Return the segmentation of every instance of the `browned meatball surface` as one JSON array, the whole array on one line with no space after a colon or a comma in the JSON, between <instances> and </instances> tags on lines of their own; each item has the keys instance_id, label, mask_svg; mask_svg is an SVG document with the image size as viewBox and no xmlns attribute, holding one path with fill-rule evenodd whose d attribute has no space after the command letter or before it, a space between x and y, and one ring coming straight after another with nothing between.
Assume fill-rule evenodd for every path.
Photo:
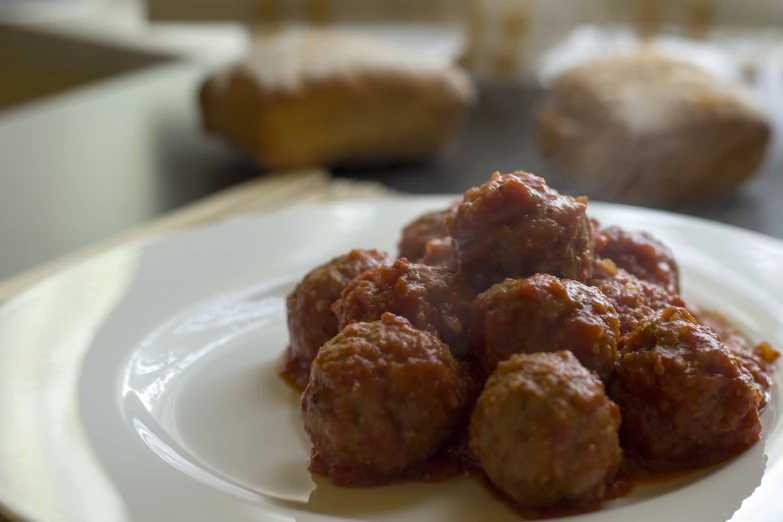
<instances>
[{"instance_id":1,"label":"browned meatball surface","mask_svg":"<svg viewBox=\"0 0 783 522\"><path fill-rule=\"evenodd\" d=\"M417 262L425 256L427 243L434 239L440 239L446 236L445 227L446 220L455 210L459 202L455 202L446 209L438 211L430 212L424 214L408 224L403 229L401 239L398 246L400 258L406 258L411 261Z\"/></svg>"},{"instance_id":2,"label":"browned meatball surface","mask_svg":"<svg viewBox=\"0 0 783 522\"><path fill-rule=\"evenodd\" d=\"M543 507L573 502L595 502L604 496L606 485L614 476L620 464L622 456L618 440L618 430L621 421L620 410L607 396L602 383L594 374L583 367L570 351L550 353L519 354L501 363L490 377L472 415L470 425L470 447L477 457L491 481L512 500L526 507Z\"/></svg>"},{"instance_id":3,"label":"browned meatball surface","mask_svg":"<svg viewBox=\"0 0 783 522\"><path fill-rule=\"evenodd\" d=\"M614 307L620 322L620 340L618 347L622 346L624 337L630 334L638 324L659 311L671 306L685 306L684 301L678 296L669 293L660 286L641 280L624 270L617 268L613 261L606 259L598 259L594 265L593 275L588 284L598 289L607 297Z\"/></svg>"},{"instance_id":4,"label":"browned meatball surface","mask_svg":"<svg viewBox=\"0 0 783 522\"><path fill-rule=\"evenodd\" d=\"M419 263L431 266L440 266L456 271L456 263L455 254L453 246L453 238L447 237L431 240L426 244L424 256L420 259Z\"/></svg>"},{"instance_id":5,"label":"browned meatball surface","mask_svg":"<svg viewBox=\"0 0 783 522\"><path fill-rule=\"evenodd\" d=\"M623 421L620 433L623 449L645 469L675 469L696 467L717 462L743 451L758 440L761 429L758 411L762 393L750 374L722 343L716 334L706 327L699 325L684 308L670 307L644 322L626 339L609 393L622 409Z\"/></svg>"},{"instance_id":6,"label":"browned meatball surface","mask_svg":"<svg viewBox=\"0 0 783 522\"><path fill-rule=\"evenodd\" d=\"M471 354L476 357L487 374L491 373L499 363L516 353L552 352L562 350L570 350L584 366L596 372L602 380L608 380L617 357L617 340L619 336L619 321L611 303L600 291L571 280L561 279L545 274L538 274L528 278L515 280L509 279L492 287L477 297L472 304L468 346Z\"/></svg>"},{"instance_id":7,"label":"browned meatball surface","mask_svg":"<svg viewBox=\"0 0 783 522\"><path fill-rule=\"evenodd\" d=\"M589 217L594 234L594 252L598 258L598 252L605 247L608 241L608 238L600 232L601 228L601 224L598 220L593 217Z\"/></svg>"},{"instance_id":8,"label":"browned meatball surface","mask_svg":"<svg viewBox=\"0 0 783 522\"><path fill-rule=\"evenodd\" d=\"M313 363L310 380L301 398L301 410L305 428L316 450L329 464L330 478L341 486L350 480L350 474L340 473L344 468L384 475L400 472L410 465L427 458L451 436L452 429L461 418L465 401L465 386L458 364L450 354L448 347L431 334L414 329L406 319L385 313L379 322L351 324L323 346Z\"/></svg>"},{"instance_id":9,"label":"browned meatball surface","mask_svg":"<svg viewBox=\"0 0 783 522\"><path fill-rule=\"evenodd\" d=\"M369 270L352 281L344 290L340 299L334 303L333 309L339 321L340 329L354 322L368 322L376 320L386 311L406 318L417 328L435 334L445 343L449 345L455 355L461 358L464 348L470 314L470 305L475 294L463 279L442 267L434 267L412 263L404 259L400 259L391 264Z\"/></svg>"},{"instance_id":10,"label":"browned meatball surface","mask_svg":"<svg viewBox=\"0 0 783 522\"><path fill-rule=\"evenodd\" d=\"M768 398L768 391L772 383L772 374L774 370L776 361L781 354L765 341L753 346L738 329L731 324L729 320L719 313L692 306L689 309L699 323L712 329L720 338L725 345L740 361L744 367L748 370L764 392L762 405L766 405Z\"/></svg>"},{"instance_id":11,"label":"browned meatball surface","mask_svg":"<svg viewBox=\"0 0 783 522\"><path fill-rule=\"evenodd\" d=\"M286 304L290 344L284 354L281 362L282 370L286 377L302 390L307 383L311 364L321 346L338 333L338 322L331 309L332 303L339 298L342 291L351 280L369 268L377 267L391 260L387 254L374 250L357 250L337 257L310 271L287 297Z\"/></svg>"},{"instance_id":12,"label":"browned meatball surface","mask_svg":"<svg viewBox=\"0 0 783 522\"><path fill-rule=\"evenodd\" d=\"M602 238L596 240L596 255L614 261L615 265L642 280L659 285L672 294L679 295L679 269L671 250L663 243L645 231L627 231L617 226L611 226L602 229L596 236Z\"/></svg>"},{"instance_id":13,"label":"browned meatball surface","mask_svg":"<svg viewBox=\"0 0 783 522\"><path fill-rule=\"evenodd\" d=\"M489 181L480 187L467 191L453 218L447 224L447 231L454 240L458 268L471 282L477 290L482 291L507 278L518 278L543 273L584 282L590 278L594 244L592 225L586 214L587 198L573 198L561 195L547 186L543 179L528 173L519 171L503 175L495 173Z\"/></svg>"}]
</instances>

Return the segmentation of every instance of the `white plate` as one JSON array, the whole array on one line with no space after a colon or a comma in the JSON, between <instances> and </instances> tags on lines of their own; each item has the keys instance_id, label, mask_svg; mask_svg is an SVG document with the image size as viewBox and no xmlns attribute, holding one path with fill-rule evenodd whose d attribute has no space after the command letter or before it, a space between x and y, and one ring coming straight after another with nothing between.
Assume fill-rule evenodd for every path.
<instances>
[{"instance_id":1,"label":"white plate","mask_svg":"<svg viewBox=\"0 0 783 522\"><path fill-rule=\"evenodd\" d=\"M121 521L200 521L443 520L513 520L517 517L472 480L454 480L435 485L413 484L368 489L340 489L306 470L310 446L299 421L297 394L277 376L274 363L287 342L283 297L307 270L353 247L376 247L394 251L401 225L426 210L442 207L453 198L423 198L308 207L220 224L113 251L49 279L3 306L0 316L0 500L13 514L36 521L116 522ZM691 218L625 207L591 204L591 214L604 222L651 230L671 245L681 265L686 297L730 314L754 340L764 339L783 347L783 243L752 233ZM783 487L783 439L779 409L783 403L778 386L764 415L763 441L722 467L676 483L638 488L630 497L606 505L605 510L568 519L572 521L644 521L659 520L779 522L783 517L779 493Z\"/></svg>"}]
</instances>

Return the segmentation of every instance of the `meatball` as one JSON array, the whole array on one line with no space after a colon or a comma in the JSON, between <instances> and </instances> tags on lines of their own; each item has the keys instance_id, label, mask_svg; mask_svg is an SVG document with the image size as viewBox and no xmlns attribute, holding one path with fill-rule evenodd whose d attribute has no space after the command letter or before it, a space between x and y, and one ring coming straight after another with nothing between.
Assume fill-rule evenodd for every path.
<instances>
[{"instance_id":1,"label":"meatball","mask_svg":"<svg viewBox=\"0 0 783 522\"><path fill-rule=\"evenodd\" d=\"M780 357L780 353L765 342L752 346L747 340L727 319L717 312L704 310L692 305L689 310L696 319L698 323L708 327L714 331L729 350L739 359L742 364L751 374L764 393L762 406L766 405L768 398L768 391L772 383L771 376L774 370L774 363Z\"/></svg>"},{"instance_id":2,"label":"meatball","mask_svg":"<svg viewBox=\"0 0 783 522\"><path fill-rule=\"evenodd\" d=\"M429 212L424 214L405 226L402 232L402 236L398 246L400 258L406 258L412 261L417 262L425 256L426 246L429 241L435 239L440 239L446 236L445 227L446 221L456 208L459 202L456 202L446 209L433 212Z\"/></svg>"},{"instance_id":3,"label":"meatball","mask_svg":"<svg viewBox=\"0 0 783 522\"><path fill-rule=\"evenodd\" d=\"M305 429L320 457L326 461L332 479L338 481L340 468L384 476L400 472L411 465L429 458L451 435L452 430L464 415L465 387L458 364L450 353L448 347L431 334L414 329L407 320L387 313L379 321L351 324L323 346L313 363L310 380L301 398L301 411Z\"/></svg>"},{"instance_id":4,"label":"meatball","mask_svg":"<svg viewBox=\"0 0 783 522\"><path fill-rule=\"evenodd\" d=\"M593 503L604 496L607 483L612 480L620 464L622 455L618 440L618 430L621 420L620 410L607 396L600 380L581 365L571 352L561 351L552 353L518 354L500 364L488 380L470 420L470 446L491 481L510 498L523 506L538 508L575 502Z\"/></svg>"},{"instance_id":5,"label":"meatball","mask_svg":"<svg viewBox=\"0 0 783 522\"><path fill-rule=\"evenodd\" d=\"M333 309L339 321L340 330L350 323L376 321L383 313L388 312L405 317L417 328L435 334L445 343L451 347L453 353L461 359L464 348L470 314L470 305L475 295L464 280L447 269L412 263L405 259L400 259L391 264L369 270L355 279L343 290L341 298L333 304Z\"/></svg>"},{"instance_id":6,"label":"meatball","mask_svg":"<svg viewBox=\"0 0 783 522\"><path fill-rule=\"evenodd\" d=\"M374 250L353 250L346 254L335 258L309 272L292 292L286 297L287 321L290 339L290 344L283 356L281 366L284 374L302 390L307 383L311 364L321 346L338 333L338 322L331 310L331 305L340 295L345 286L354 278L369 268L377 267L390 260L387 254Z\"/></svg>"},{"instance_id":7,"label":"meatball","mask_svg":"<svg viewBox=\"0 0 783 522\"><path fill-rule=\"evenodd\" d=\"M456 261L454 256L453 239L447 236L447 237L430 240L426 245L424 256L420 259L420 263L431 266L441 266L449 269L453 271L456 269Z\"/></svg>"},{"instance_id":8,"label":"meatball","mask_svg":"<svg viewBox=\"0 0 783 522\"><path fill-rule=\"evenodd\" d=\"M503 175L495 173L489 182L468 191L453 217L447 224L447 231L454 240L458 267L479 292L507 278L521 278L542 272L586 283L590 275L594 244L592 225L586 214L587 199L563 196L548 187L542 178L520 171Z\"/></svg>"},{"instance_id":9,"label":"meatball","mask_svg":"<svg viewBox=\"0 0 783 522\"><path fill-rule=\"evenodd\" d=\"M598 289L607 297L614 307L620 322L620 339L617 348L621 348L625 337L631 333L638 324L659 311L671 306L685 307L684 301L678 296L668 292L658 285L643 281L622 269L618 269L612 260L604 259L598 259L594 265L592 277L588 284Z\"/></svg>"},{"instance_id":10,"label":"meatball","mask_svg":"<svg viewBox=\"0 0 783 522\"><path fill-rule=\"evenodd\" d=\"M620 433L623 449L641 466L650 469L674 469L698 467L718 462L743 451L758 440L762 428L757 411L763 394L750 374L709 328L699 325L684 308L670 307L650 318L638 326L625 342L610 389L610 394L623 410L623 421Z\"/></svg>"},{"instance_id":11,"label":"meatball","mask_svg":"<svg viewBox=\"0 0 783 522\"><path fill-rule=\"evenodd\" d=\"M601 224L598 220L593 217L590 217L590 220L594 235L593 234L594 244L594 251L597 258L599 252L605 247L608 242L608 238L600 232L601 228Z\"/></svg>"},{"instance_id":12,"label":"meatball","mask_svg":"<svg viewBox=\"0 0 783 522\"><path fill-rule=\"evenodd\" d=\"M619 336L619 321L611 303L600 291L571 280L560 279L546 274L538 274L528 278L517 280L508 279L479 295L472 304L468 343L470 353L479 361L484 371L489 375L499 363L515 353L551 352L569 349L585 367L596 372L602 380L608 380L617 357L617 340Z\"/></svg>"},{"instance_id":13,"label":"meatball","mask_svg":"<svg viewBox=\"0 0 783 522\"><path fill-rule=\"evenodd\" d=\"M596 255L612 260L616 266L623 269L640 279L660 286L670 293L679 295L679 269L671 251L666 245L648 233L641 231L627 231L615 226L611 226L603 229L596 235L602 239L596 241Z\"/></svg>"}]
</instances>

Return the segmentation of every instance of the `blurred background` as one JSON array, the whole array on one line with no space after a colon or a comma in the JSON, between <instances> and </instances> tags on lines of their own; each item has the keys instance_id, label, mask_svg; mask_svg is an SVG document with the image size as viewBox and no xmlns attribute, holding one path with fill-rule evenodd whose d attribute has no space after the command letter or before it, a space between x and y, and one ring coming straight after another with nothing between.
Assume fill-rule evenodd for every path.
<instances>
[{"instance_id":1,"label":"blurred background","mask_svg":"<svg viewBox=\"0 0 783 522\"><path fill-rule=\"evenodd\" d=\"M545 177L559 191L596 200L642 205L709 218L783 239L780 124L783 118L783 1L769 0L0 0L0 279L94 243L247 180L305 168L324 168L335 178L378 183L397 192L415 194L459 193L486 180L495 171L525 170ZM331 32L346 38L336 45Z\"/></svg>"}]
</instances>

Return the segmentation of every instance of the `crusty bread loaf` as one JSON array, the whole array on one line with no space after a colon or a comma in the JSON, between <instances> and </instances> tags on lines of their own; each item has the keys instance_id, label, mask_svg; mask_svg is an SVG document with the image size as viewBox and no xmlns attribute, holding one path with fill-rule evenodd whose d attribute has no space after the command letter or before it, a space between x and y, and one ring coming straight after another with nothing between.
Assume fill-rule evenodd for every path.
<instances>
[{"instance_id":1,"label":"crusty bread loaf","mask_svg":"<svg viewBox=\"0 0 783 522\"><path fill-rule=\"evenodd\" d=\"M203 125L208 131L221 136L266 167L276 168L418 159L436 153L450 141L466 108L473 97L473 88L467 75L457 68L420 63L407 54L368 37L330 30L290 31L260 43L246 59L208 78L201 88L200 97Z\"/></svg>"},{"instance_id":2,"label":"crusty bread loaf","mask_svg":"<svg viewBox=\"0 0 783 522\"><path fill-rule=\"evenodd\" d=\"M540 109L537 120L537 140L543 155L579 185L586 193L601 199L659 206L688 202L707 197L734 187L752 175L765 157L771 133L770 119L748 90L731 81L717 77L694 65L658 55L650 51L640 51L636 53L589 62L568 70L555 80Z\"/></svg>"}]
</instances>

